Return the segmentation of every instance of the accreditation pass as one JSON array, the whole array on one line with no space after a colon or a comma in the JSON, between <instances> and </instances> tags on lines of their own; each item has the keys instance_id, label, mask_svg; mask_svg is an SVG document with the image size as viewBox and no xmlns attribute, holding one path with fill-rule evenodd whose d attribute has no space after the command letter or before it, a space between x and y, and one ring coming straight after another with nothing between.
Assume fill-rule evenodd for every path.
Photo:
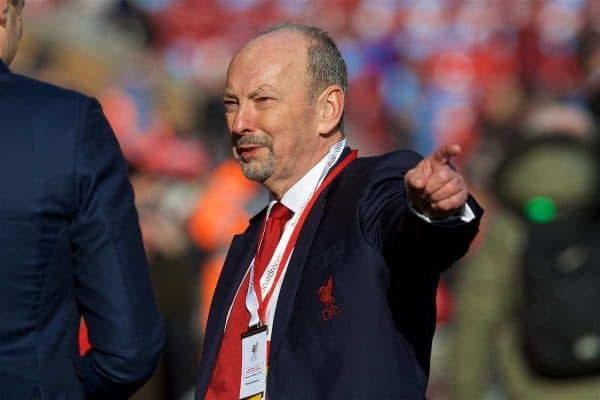
<instances>
[{"instance_id":1,"label":"accreditation pass","mask_svg":"<svg viewBox=\"0 0 600 400\"><path fill-rule=\"evenodd\" d=\"M266 388L267 356L267 325L262 327L248 331L242 335L242 363L240 391L240 400L259 400L264 399Z\"/></svg>"}]
</instances>

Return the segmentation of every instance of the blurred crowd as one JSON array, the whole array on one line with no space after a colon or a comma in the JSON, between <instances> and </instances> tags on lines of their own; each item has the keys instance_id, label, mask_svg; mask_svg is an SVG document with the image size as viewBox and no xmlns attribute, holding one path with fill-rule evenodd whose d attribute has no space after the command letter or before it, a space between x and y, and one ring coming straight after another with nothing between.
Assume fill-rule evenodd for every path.
<instances>
[{"instance_id":1,"label":"blurred crowd","mask_svg":"<svg viewBox=\"0 0 600 400\"><path fill-rule=\"evenodd\" d=\"M228 62L238 47L266 26L284 20L320 26L332 34L348 64L350 83L345 130L351 145L367 155L406 147L428 154L438 143L459 142L465 150L456 164L466 173L472 189L493 217L500 207L492 188L494 174L504 155L524 136L559 130L576 136L596 134L597 91L600 62L600 0L419 0L27 0L24 41L13 70L98 97L113 127L129 164L153 280L167 331L167 343L162 365L154 379L137 395L139 399L183 399L192 387L206 314L230 237L244 229L250 216L262 208L268 196L255 184L244 180L232 158L222 110L222 91ZM430 396L432 400L452 399L454 390L467 392L456 399L497 399L512 398L493 367L483 368L488 356L470 360L491 379L468 376L452 377L456 358L452 349L453 337L478 325L460 326L462 313L487 313L471 307L459 290L472 292L458 268L447 277L439 298L439 328L434 349ZM486 247L486 224L472 253ZM467 389L470 379L478 379L484 387ZM505 298L514 295L508 290L493 295ZM477 354L495 351L482 347ZM476 254L464 263L482 258Z\"/></svg>"}]
</instances>

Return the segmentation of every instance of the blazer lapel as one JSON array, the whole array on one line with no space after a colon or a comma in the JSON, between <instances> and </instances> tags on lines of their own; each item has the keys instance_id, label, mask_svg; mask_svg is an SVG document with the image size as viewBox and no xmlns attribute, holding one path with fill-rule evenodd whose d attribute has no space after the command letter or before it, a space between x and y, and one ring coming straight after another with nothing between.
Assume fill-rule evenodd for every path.
<instances>
[{"instance_id":1,"label":"blazer lapel","mask_svg":"<svg viewBox=\"0 0 600 400\"><path fill-rule=\"evenodd\" d=\"M270 358L275 358L278 352L290 318L299 284L304 268L325 208L328 193L331 188L339 178L339 175L331 182L330 186L326 188L315 203L308 216L305 222L294 249L284 278L278 299L274 320L271 341ZM350 148L346 147L337 162L330 170L330 172L351 152Z\"/></svg>"},{"instance_id":2,"label":"blazer lapel","mask_svg":"<svg viewBox=\"0 0 600 400\"><path fill-rule=\"evenodd\" d=\"M198 398L203 395L210 381L222 339L228 312L246 272L251 260L255 253L259 233L266 209L251 220L247 232L234 238L230 247L214 296L205 337L203 353L199 373ZM329 187L325 189L314 205L300 233L286 272L278 300L271 338L271 358L277 354L291 315L296 294L306 261L325 208L327 195L331 187L337 181L337 177ZM337 163L339 163L350 153L350 149L346 147Z\"/></svg>"},{"instance_id":3,"label":"blazer lapel","mask_svg":"<svg viewBox=\"0 0 600 400\"><path fill-rule=\"evenodd\" d=\"M199 373L199 387L205 390L209 383L219 351L230 306L232 305L239 287L245 275L256 250L257 240L262 221L263 211L251 220L250 225L246 232L233 238L214 294L206 332L202 357Z\"/></svg>"}]
</instances>

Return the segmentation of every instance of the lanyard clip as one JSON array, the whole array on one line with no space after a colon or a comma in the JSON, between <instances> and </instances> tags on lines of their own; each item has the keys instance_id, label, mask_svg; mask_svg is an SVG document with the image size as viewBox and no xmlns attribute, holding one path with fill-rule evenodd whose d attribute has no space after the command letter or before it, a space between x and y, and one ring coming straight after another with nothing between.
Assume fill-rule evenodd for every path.
<instances>
[{"instance_id":1,"label":"lanyard clip","mask_svg":"<svg viewBox=\"0 0 600 400\"><path fill-rule=\"evenodd\" d=\"M268 329L267 325L260 323L259 323L249 327L248 330L241 335L242 339L256 334L260 332L265 331L268 335Z\"/></svg>"}]
</instances>

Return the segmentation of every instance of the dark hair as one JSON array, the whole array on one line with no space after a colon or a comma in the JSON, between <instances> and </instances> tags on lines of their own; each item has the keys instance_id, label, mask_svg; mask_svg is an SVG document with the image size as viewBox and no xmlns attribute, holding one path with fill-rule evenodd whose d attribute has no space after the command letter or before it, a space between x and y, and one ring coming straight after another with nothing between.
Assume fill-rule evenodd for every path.
<instances>
[{"instance_id":1,"label":"dark hair","mask_svg":"<svg viewBox=\"0 0 600 400\"><path fill-rule=\"evenodd\" d=\"M22 10L25 4L25 0L10 0L9 3L11 4L20 11L21 10Z\"/></svg>"},{"instance_id":2,"label":"dark hair","mask_svg":"<svg viewBox=\"0 0 600 400\"><path fill-rule=\"evenodd\" d=\"M336 85L340 86L345 94L347 93L348 85L347 69L346 64L333 40L327 32L317 27L303 25L287 22L283 22L272 26L261 32L258 36L259 37L276 32L288 31L298 33L307 39L308 43L307 48L307 70L310 79L308 91L310 100L313 101L318 97L325 88L331 85ZM343 115L337 128L342 129L343 125Z\"/></svg>"}]
</instances>

